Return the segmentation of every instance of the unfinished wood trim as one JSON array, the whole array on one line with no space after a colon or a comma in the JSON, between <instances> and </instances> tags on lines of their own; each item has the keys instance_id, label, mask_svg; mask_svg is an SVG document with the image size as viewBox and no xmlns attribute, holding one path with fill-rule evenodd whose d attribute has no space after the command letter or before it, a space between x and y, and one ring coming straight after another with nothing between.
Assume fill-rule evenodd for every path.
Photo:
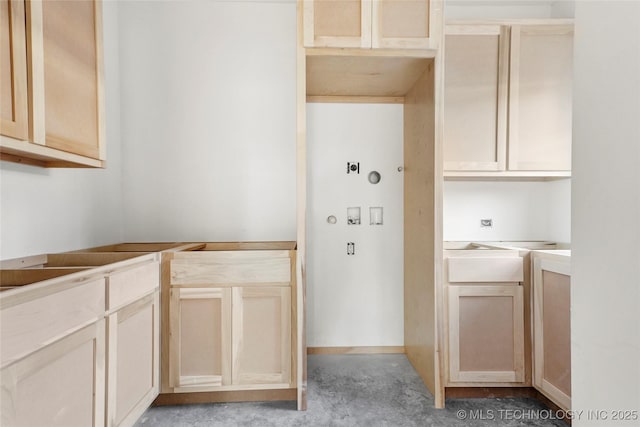
<instances>
[{"instance_id":1,"label":"unfinished wood trim","mask_svg":"<svg viewBox=\"0 0 640 427\"><path fill-rule=\"evenodd\" d=\"M28 94L30 102L29 105L29 140L35 144L44 148L46 138L44 125L45 121L44 76L44 52L43 27L42 0L32 0L26 2L26 11L27 17L26 21L27 29L27 55L30 60L28 68ZM27 145L28 149L36 151L34 154L39 154L35 146ZM46 150L53 154L53 150ZM6 141L2 141L4 147Z\"/></svg>"},{"instance_id":2,"label":"unfinished wood trim","mask_svg":"<svg viewBox=\"0 0 640 427\"><path fill-rule=\"evenodd\" d=\"M291 272L292 282L290 288L289 315L290 329L290 346L288 353L290 371L289 375L290 379L289 383L291 388L295 388L297 384L298 351L298 321L297 292L298 292L296 280L296 250L290 251L291 267Z\"/></svg>"},{"instance_id":3,"label":"unfinished wood trim","mask_svg":"<svg viewBox=\"0 0 640 427\"><path fill-rule=\"evenodd\" d=\"M439 145L441 136L440 111L436 97L441 95L438 66L431 62L425 71L405 97L404 112L404 296L404 340L407 357L434 396L437 408L444 404L441 391L437 317L439 313L438 293L436 287L440 280L441 266L436 267L442 256L441 219L439 211L441 207L441 189L438 178L441 174L441 153Z\"/></svg>"},{"instance_id":4,"label":"unfinished wood trim","mask_svg":"<svg viewBox=\"0 0 640 427\"><path fill-rule=\"evenodd\" d=\"M4 270L9 269L18 269L36 266L41 266L47 263L48 259L47 255L41 254L43 255L37 255L18 258L14 259L4 260L0 261L0 269Z\"/></svg>"},{"instance_id":5,"label":"unfinished wood trim","mask_svg":"<svg viewBox=\"0 0 640 427\"><path fill-rule=\"evenodd\" d=\"M0 151L3 160L12 161L18 163L55 168L60 167L68 168L73 167L83 168L87 167L94 168L104 168L104 162L100 160L90 158L67 152L60 151L46 146L31 142L16 140L16 139L0 135Z\"/></svg>"},{"instance_id":6,"label":"unfinished wood trim","mask_svg":"<svg viewBox=\"0 0 640 427\"><path fill-rule=\"evenodd\" d=\"M536 181L554 179L571 178L571 171L498 171L494 172L472 171L446 171L444 174L444 180L458 180L495 181L504 181L515 180L520 181L525 180Z\"/></svg>"},{"instance_id":7,"label":"unfinished wood trim","mask_svg":"<svg viewBox=\"0 0 640 427\"><path fill-rule=\"evenodd\" d=\"M94 0L95 39L96 59L97 107L97 126L98 158L101 160L106 160L106 107L104 81L104 56L103 31L102 0Z\"/></svg>"},{"instance_id":8,"label":"unfinished wood trim","mask_svg":"<svg viewBox=\"0 0 640 427\"><path fill-rule=\"evenodd\" d=\"M404 346L359 346L355 347L351 346L352 347L307 347L307 354L312 355L322 354L327 355L372 354L405 354L406 351Z\"/></svg>"},{"instance_id":9,"label":"unfinished wood trim","mask_svg":"<svg viewBox=\"0 0 640 427\"><path fill-rule=\"evenodd\" d=\"M397 58L414 58L433 59L436 57L438 50L434 49L415 49L411 50L395 49L382 49L378 50L372 49L342 48L308 48L302 50L307 57L323 56L362 57L373 57L386 58L390 57Z\"/></svg>"},{"instance_id":10,"label":"unfinished wood trim","mask_svg":"<svg viewBox=\"0 0 640 427\"><path fill-rule=\"evenodd\" d=\"M296 401L297 391L294 387L285 389L253 390L231 391L201 392L160 394L153 403L154 406L176 405L221 402L275 401L292 400Z\"/></svg>"},{"instance_id":11,"label":"unfinished wood trim","mask_svg":"<svg viewBox=\"0 0 640 427\"><path fill-rule=\"evenodd\" d=\"M313 96L306 96L306 102L311 103L352 103L383 104L404 104L404 96L325 96L321 95Z\"/></svg>"},{"instance_id":12,"label":"unfinished wood trim","mask_svg":"<svg viewBox=\"0 0 640 427\"><path fill-rule=\"evenodd\" d=\"M257 251L261 250L280 251L288 251L296 248L296 241L251 241L249 242L210 242L204 243L204 248L196 249L191 250L214 251Z\"/></svg>"},{"instance_id":13,"label":"unfinished wood trim","mask_svg":"<svg viewBox=\"0 0 640 427\"><path fill-rule=\"evenodd\" d=\"M29 136L28 128L29 120L28 102L27 63L25 16L24 2L20 0L7 0L6 8L3 12L7 19L7 27L2 30L7 32L10 51L8 53L11 72L10 80L11 94L3 94L3 98L10 97L11 103L11 111L2 113L9 113L7 117L3 117L0 122L2 134L22 140L27 140ZM2 4L3 10L6 4Z\"/></svg>"},{"instance_id":14,"label":"unfinished wood trim","mask_svg":"<svg viewBox=\"0 0 640 427\"><path fill-rule=\"evenodd\" d=\"M303 46L304 40L303 9L304 0L299 0L297 4L297 37L296 60L296 232L297 250L295 254L295 293L296 319L295 340L296 346L294 350L296 362L295 366L296 372L294 376L296 381L295 396L298 410L307 410L307 375L306 324L306 232L307 178L306 123L306 51Z\"/></svg>"},{"instance_id":15,"label":"unfinished wood trim","mask_svg":"<svg viewBox=\"0 0 640 427\"><path fill-rule=\"evenodd\" d=\"M570 18L500 18L498 19L447 19L445 22L445 26L487 25L551 25L549 24L558 25L574 25L574 19Z\"/></svg>"}]
</instances>

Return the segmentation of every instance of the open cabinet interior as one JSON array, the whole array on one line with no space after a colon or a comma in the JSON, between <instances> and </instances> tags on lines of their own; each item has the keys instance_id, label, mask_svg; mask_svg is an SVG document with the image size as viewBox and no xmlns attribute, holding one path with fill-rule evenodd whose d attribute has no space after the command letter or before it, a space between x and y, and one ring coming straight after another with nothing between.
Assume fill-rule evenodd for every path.
<instances>
[{"instance_id":1,"label":"open cabinet interior","mask_svg":"<svg viewBox=\"0 0 640 427\"><path fill-rule=\"evenodd\" d=\"M404 275L403 297L404 325L403 349L412 364L434 396L436 407L444 407L444 395L440 376L438 312L440 305L437 287L442 248L441 215L441 191L442 173L440 162L438 107L436 101L438 94L439 60L434 51L343 49L300 49L298 60L298 197L298 234L306 241L309 228L305 223L312 215L306 210L310 204L307 198L307 129L306 116L307 102L350 103L390 103L403 104L403 143L404 159L402 164L404 201L402 226L404 237L403 249ZM305 253L299 237L299 256ZM306 265L303 258L299 265Z\"/></svg>"}]
</instances>

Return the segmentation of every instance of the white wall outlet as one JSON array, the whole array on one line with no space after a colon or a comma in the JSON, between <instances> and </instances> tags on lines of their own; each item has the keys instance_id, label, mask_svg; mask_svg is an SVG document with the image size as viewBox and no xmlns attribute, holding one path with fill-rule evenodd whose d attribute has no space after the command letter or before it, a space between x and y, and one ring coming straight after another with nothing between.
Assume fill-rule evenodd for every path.
<instances>
[{"instance_id":1,"label":"white wall outlet","mask_svg":"<svg viewBox=\"0 0 640 427\"><path fill-rule=\"evenodd\" d=\"M492 219L481 219L480 222L480 226L483 228L489 228L493 226L493 222Z\"/></svg>"}]
</instances>

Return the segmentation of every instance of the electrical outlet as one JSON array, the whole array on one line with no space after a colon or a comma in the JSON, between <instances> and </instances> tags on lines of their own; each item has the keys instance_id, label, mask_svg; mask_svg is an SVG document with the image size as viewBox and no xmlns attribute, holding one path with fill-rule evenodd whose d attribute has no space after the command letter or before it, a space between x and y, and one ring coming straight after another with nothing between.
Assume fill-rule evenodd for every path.
<instances>
[{"instance_id":1,"label":"electrical outlet","mask_svg":"<svg viewBox=\"0 0 640 427\"><path fill-rule=\"evenodd\" d=\"M480 226L483 228L489 228L493 226L493 222L492 219L481 219L480 222Z\"/></svg>"}]
</instances>

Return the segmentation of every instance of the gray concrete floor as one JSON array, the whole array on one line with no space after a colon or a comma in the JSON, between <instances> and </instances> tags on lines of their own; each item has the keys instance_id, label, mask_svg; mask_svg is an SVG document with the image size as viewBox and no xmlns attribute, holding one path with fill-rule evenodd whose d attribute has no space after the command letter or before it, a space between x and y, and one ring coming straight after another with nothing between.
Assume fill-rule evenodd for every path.
<instances>
[{"instance_id":1,"label":"gray concrete floor","mask_svg":"<svg viewBox=\"0 0 640 427\"><path fill-rule=\"evenodd\" d=\"M435 409L432 396L404 355L311 355L308 359L308 410L304 412L296 411L296 402L271 402L227 403L153 407L148 409L138 421L136 427L189 426L254 426L258 427L279 426L479 426L495 427L500 426L567 426L563 421L555 418L555 414L534 399L463 399L447 400L445 409Z\"/></svg>"}]
</instances>

